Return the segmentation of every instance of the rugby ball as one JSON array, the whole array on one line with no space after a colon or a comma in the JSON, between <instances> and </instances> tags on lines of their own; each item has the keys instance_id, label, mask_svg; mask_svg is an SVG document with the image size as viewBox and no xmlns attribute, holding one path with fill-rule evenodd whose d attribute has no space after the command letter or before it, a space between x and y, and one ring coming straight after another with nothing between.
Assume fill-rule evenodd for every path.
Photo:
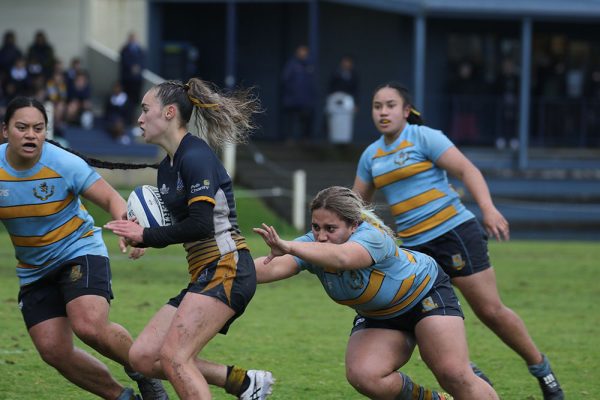
<instances>
[{"instance_id":1,"label":"rugby ball","mask_svg":"<svg viewBox=\"0 0 600 400\"><path fill-rule=\"evenodd\" d=\"M129 220L136 219L139 224L143 227L156 227L160 226L171 225L171 217L169 212L165 207L158 188L150 185L143 185L135 188L130 194L127 201L127 216Z\"/></svg>"}]
</instances>

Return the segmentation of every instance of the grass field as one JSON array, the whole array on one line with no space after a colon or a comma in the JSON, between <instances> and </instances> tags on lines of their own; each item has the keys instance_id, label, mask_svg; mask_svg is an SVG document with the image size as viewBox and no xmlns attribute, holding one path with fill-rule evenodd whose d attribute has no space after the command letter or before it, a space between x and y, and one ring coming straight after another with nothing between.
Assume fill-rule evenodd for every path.
<instances>
[{"instance_id":1,"label":"grass field","mask_svg":"<svg viewBox=\"0 0 600 400\"><path fill-rule=\"evenodd\" d=\"M515 241L501 244L491 243L490 250L504 302L521 315L538 345L549 357L569 400L600 398L600 338L600 314L596 308L600 300L600 285L596 282L600 268L600 245L592 242L552 242ZM228 335L220 335L203 351L203 357L218 362L259 369L270 369L277 378L272 400L361 399L344 378L344 351L353 315L353 311L329 301L317 280L306 272L289 280L260 286L253 301L244 316L234 323ZM67 382L39 358L25 330L16 301L18 286L14 271L14 255L6 232L0 231L0 399L15 400L43 399L78 400L95 398ZM180 246L149 250L141 260L131 261L118 252L115 236L106 231L105 238L111 252L115 298L112 304L111 319L127 327L135 336L158 308L188 282L184 254ZM464 305L471 357L493 381L502 399L542 399L537 383L528 373L522 361L482 325ZM248 230L260 222L275 223L274 217L257 201L245 199L238 204L241 226L248 238L254 255L264 255L266 250L260 239ZM402 369L419 382L432 387L439 387L415 351L411 362ZM123 384L128 381L120 366L100 356ZM232 399L220 389L214 389L214 399ZM293 236L293 230L278 222L287 236ZM177 398L167 382L172 399Z\"/></svg>"}]
</instances>

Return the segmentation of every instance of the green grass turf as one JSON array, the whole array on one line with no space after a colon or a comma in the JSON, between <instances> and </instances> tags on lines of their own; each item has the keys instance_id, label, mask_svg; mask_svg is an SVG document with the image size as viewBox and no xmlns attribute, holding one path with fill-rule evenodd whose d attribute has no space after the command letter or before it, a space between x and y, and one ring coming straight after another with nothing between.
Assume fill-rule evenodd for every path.
<instances>
[{"instance_id":1,"label":"green grass turf","mask_svg":"<svg viewBox=\"0 0 600 400\"><path fill-rule=\"evenodd\" d=\"M334 303L327 298L317 279L305 272L289 280L260 286L246 313L234 323L228 335L215 338L202 353L203 357L216 362L239 365L246 368L272 370L277 379L272 399L298 400L309 399L362 399L346 382L344 374L344 352L353 315L352 310ZM600 289L596 278L600 269L600 245L590 242L561 242L513 241L506 243L490 243L490 251L503 301L523 318L538 346L548 355L569 400L595 398L600 391L600 382L597 378L600 367L600 333L598 308ZM76 400L97 398L71 385L39 358L25 330L16 301L18 286L14 271L15 261L10 241L5 232L0 232L0 399L21 400L29 399ZM183 249L178 245L162 249L150 249L142 259L133 262L118 252L115 236L106 231L105 238L111 253L115 299L112 304L111 319L124 325L135 336L159 307L187 283L186 265ZM463 300L471 357L493 381L502 399L542 399L537 383L528 373L523 362L476 319ZM272 215L257 200L243 199L238 204L240 223L255 256L264 255L267 248L249 228L264 221L279 226L289 238L295 232ZM439 387L415 351L412 360L402 369L418 382L434 388ZM106 362L120 382L129 383L120 366L79 344ZM232 399L219 388L212 391L215 399ZM167 382L172 399L177 398Z\"/></svg>"}]
</instances>

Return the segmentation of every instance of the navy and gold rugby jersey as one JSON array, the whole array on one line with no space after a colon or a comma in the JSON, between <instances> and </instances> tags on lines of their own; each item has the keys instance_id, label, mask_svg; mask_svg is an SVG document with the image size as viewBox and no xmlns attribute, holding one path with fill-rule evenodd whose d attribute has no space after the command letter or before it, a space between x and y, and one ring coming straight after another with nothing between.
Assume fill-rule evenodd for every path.
<instances>
[{"instance_id":1,"label":"navy and gold rugby jersey","mask_svg":"<svg viewBox=\"0 0 600 400\"><path fill-rule=\"evenodd\" d=\"M190 204L199 201L210 202L213 206L214 237L184 244L187 254L189 272L193 282L206 265L220 258L224 255L247 247L245 239L241 234L238 226L232 182L230 177L215 153L205 141L189 132L182 140L173 158L172 165L170 157L166 156L159 165L157 183L161 196L175 223L188 217Z\"/></svg>"},{"instance_id":2,"label":"navy and gold rugby jersey","mask_svg":"<svg viewBox=\"0 0 600 400\"><path fill-rule=\"evenodd\" d=\"M361 223L348 240L362 245L370 254L375 264L365 268L341 271L329 270L309 263L297 257L294 257L300 269L309 271L318 277L329 297L337 303L351 307L361 315L376 319L389 319L405 313L422 300L432 287L437 277L438 269L436 261L425 254L404 249L398 247L394 239L384 232L365 221ZM305 242L314 242L314 234L310 232L294 240Z\"/></svg>"},{"instance_id":3,"label":"navy and gold rugby jersey","mask_svg":"<svg viewBox=\"0 0 600 400\"><path fill-rule=\"evenodd\" d=\"M423 126L407 124L404 130L392 144L386 145L383 136L367 147L361 156L357 170L357 176L366 183L372 183L375 188L383 192L390 207L391 212L395 219L397 234L405 246L416 246L430 241L475 216L462 204L458 195L449 184L446 171L436 166L435 161L447 150L453 146L452 142L440 131Z\"/></svg>"},{"instance_id":4,"label":"navy and gold rugby jersey","mask_svg":"<svg viewBox=\"0 0 600 400\"><path fill-rule=\"evenodd\" d=\"M100 179L100 175L78 156L49 143L44 143L40 160L34 167L28 170L20 171L13 169L6 160L7 144L0 145L0 217L10 236L18 263L16 271L22 286L40 279L63 262L84 255L95 255L108 256L107 251L102 239L100 228L94 227L94 220L81 203L79 195Z\"/></svg>"}]
</instances>

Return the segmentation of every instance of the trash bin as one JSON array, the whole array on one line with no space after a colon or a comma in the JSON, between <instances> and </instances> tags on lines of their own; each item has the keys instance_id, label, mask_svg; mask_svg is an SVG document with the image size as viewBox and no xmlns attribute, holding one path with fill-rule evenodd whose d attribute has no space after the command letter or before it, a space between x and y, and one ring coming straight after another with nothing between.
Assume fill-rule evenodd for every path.
<instances>
[{"instance_id":1,"label":"trash bin","mask_svg":"<svg viewBox=\"0 0 600 400\"><path fill-rule=\"evenodd\" d=\"M352 96L343 92L335 92L327 97L326 104L326 110L328 121L329 139L331 143L341 144L351 142L352 137L354 114L354 100Z\"/></svg>"}]
</instances>

